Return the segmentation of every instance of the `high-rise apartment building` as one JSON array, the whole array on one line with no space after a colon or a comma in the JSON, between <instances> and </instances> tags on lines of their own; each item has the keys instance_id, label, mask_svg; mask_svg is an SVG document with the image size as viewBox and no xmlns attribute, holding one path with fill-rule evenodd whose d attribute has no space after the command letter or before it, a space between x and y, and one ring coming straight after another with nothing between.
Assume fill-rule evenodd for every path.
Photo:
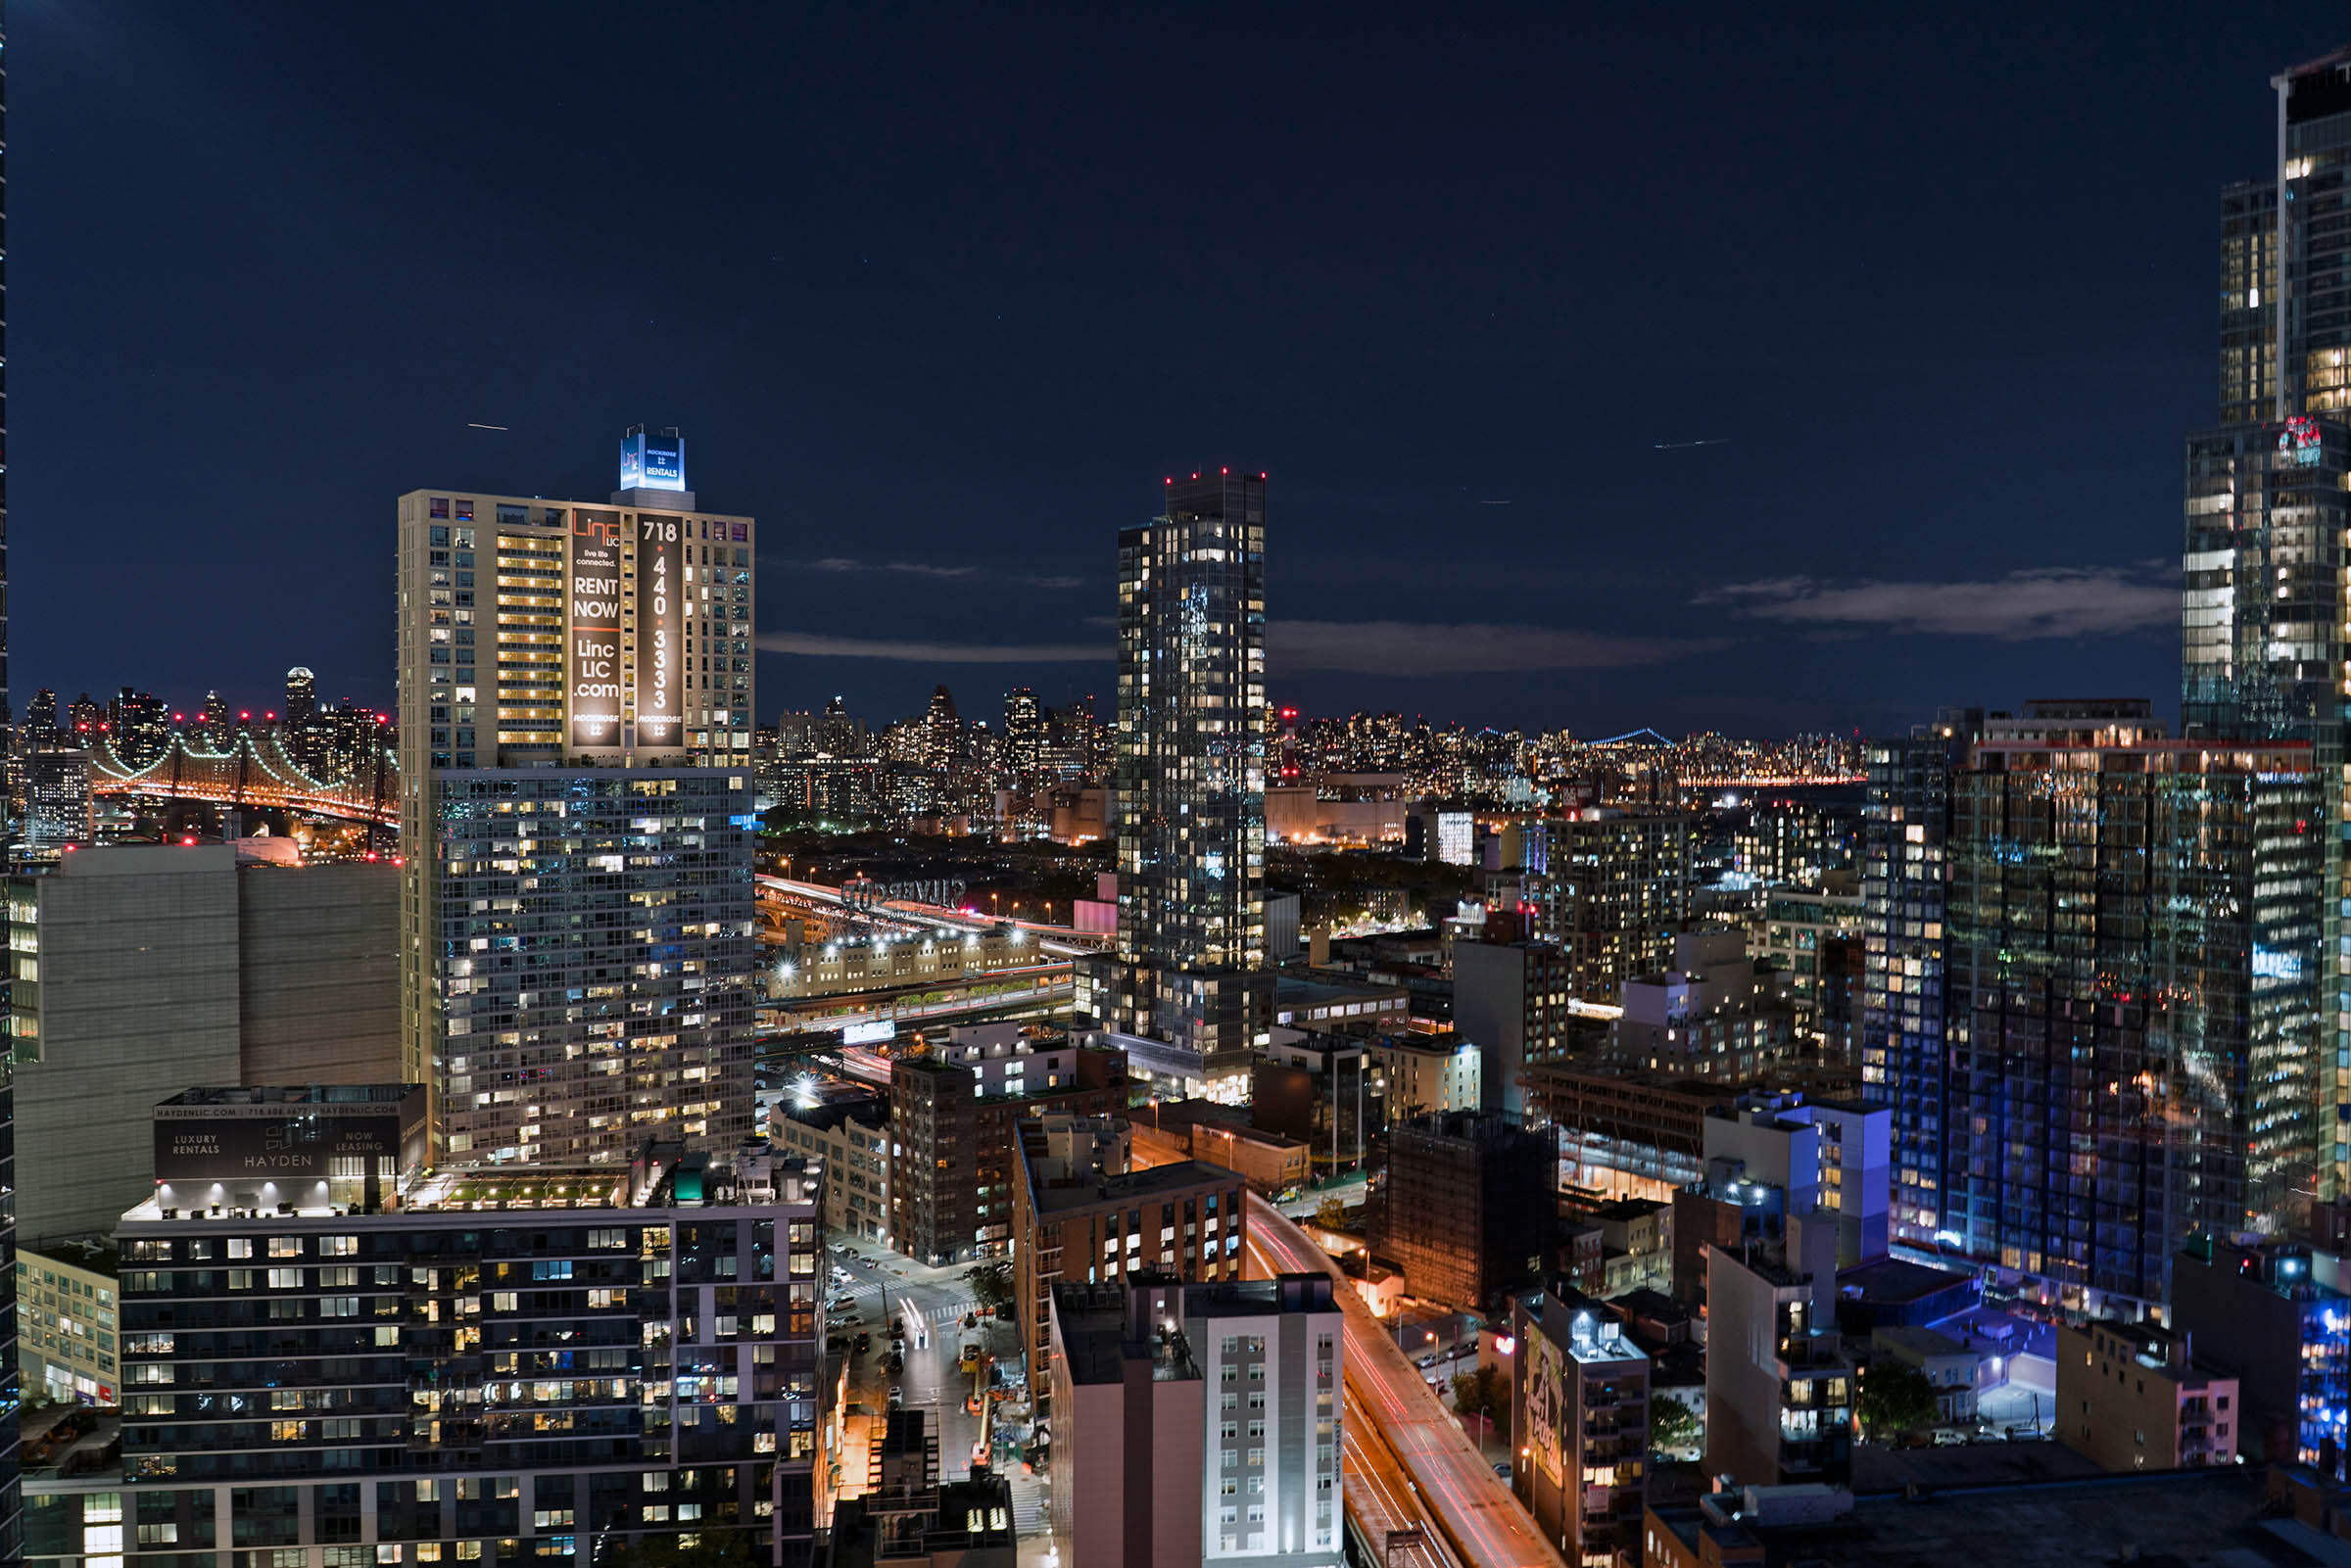
<instances>
[{"instance_id":1,"label":"high-rise apartment building","mask_svg":"<svg viewBox=\"0 0 2351 1568\"><path fill-rule=\"evenodd\" d=\"M1344 1559L1341 1459L1344 1334L1332 1279L1320 1273L1288 1274L1270 1280L1186 1284L1148 1268L1121 1283L1056 1283L1050 1298L1050 1376L1057 1432L1052 1453L1051 1530L1063 1563L1117 1562L1130 1568L1339 1568Z\"/></svg>"},{"instance_id":2,"label":"high-rise apartment building","mask_svg":"<svg viewBox=\"0 0 2351 1568\"><path fill-rule=\"evenodd\" d=\"M432 1088L435 1159L446 1165L530 1161L621 1162L649 1134L724 1150L750 1132L749 1037L755 940L750 850L754 520L701 510L686 481L682 437L635 428L623 440L620 488L602 504L417 490L399 499L399 724L403 843L412 846L403 915L404 1072Z\"/></svg>"},{"instance_id":3,"label":"high-rise apartment building","mask_svg":"<svg viewBox=\"0 0 2351 1568\"><path fill-rule=\"evenodd\" d=\"M642 1144L631 1164L425 1175L424 1097L416 1085L191 1089L155 1108L153 1193L118 1223L124 1376L119 1458L45 1472L28 1501L27 1560L49 1567L97 1559L172 1568L203 1561L592 1564L712 1529L743 1530L758 1563L812 1534L822 1364L817 1312L822 1242L816 1168L752 1148L708 1158L672 1143Z\"/></svg>"},{"instance_id":4,"label":"high-rise apartment building","mask_svg":"<svg viewBox=\"0 0 2351 1568\"><path fill-rule=\"evenodd\" d=\"M2220 407L2224 423L2248 424L2351 408L2351 227L2346 227L2346 165L2351 163L2351 47L2287 70L2271 80L2278 99L2276 166L2271 176L2227 187L2222 194Z\"/></svg>"},{"instance_id":5,"label":"high-rise apartment building","mask_svg":"<svg viewBox=\"0 0 2351 1568\"><path fill-rule=\"evenodd\" d=\"M1673 936L1689 919L1694 819L1679 809L1592 807L1545 824L1548 872L1529 880L1536 907L1536 934L1561 949L1569 965L1569 995L1579 1000L1613 1006L1627 978L1666 968L1671 961Z\"/></svg>"},{"instance_id":6,"label":"high-rise apartment building","mask_svg":"<svg viewBox=\"0 0 2351 1568\"><path fill-rule=\"evenodd\" d=\"M2048 1285L2070 1306L2160 1304L2173 1252L2191 1233L2282 1232L2295 1224L2315 1176L2321 1125L2332 1126L2333 1086L2322 1064L2320 902L2327 852L2322 784L2306 743L2242 744L1987 737L1950 782L1944 994L1949 1106L1940 1149L1905 1152L1938 1166L1940 1233L1947 1247Z\"/></svg>"},{"instance_id":7,"label":"high-rise apartment building","mask_svg":"<svg viewBox=\"0 0 2351 1568\"><path fill-rule=\"evenodd\" d=\"M436 1160L447 1164L625 1162L634 1143L648 1135L680 1137L700 1148L729 1149L752 1133L751 1069L757 915L749 869L754 817L744 769L453 769L432 777L437 809L411 863L429 862L432 912L430 953L404 981L404 1069L434 1087Z\"/></svg>"},{"instance_id":8,"label":"high-rise apartment building","mask_svg":"<svg viewBox=\"0 0 2351 1568\"><path fill-rule=\"evenodd\" d=\"M0 1562L15 1560L22 1552L22 1513L19 1484L20 1450L17 1416L20 1401L16 1325L13 1121L13 1099L6 1067L0 1064ZM8 713L6 582L6 479L4 462L0 462L0 716ZM5 278L0 270L0 453L5 453ZM5 71L0 71L0 158L4 158ZM0 178L0 242L5 237L4 178ZM0 267L4 267L5 244L0 243Z\"/></svg>"},{"instance_id":9,"label":"high-rise apartment building","mask_svg":"<svg viewBox=\"0 0 2351 1568\"><path fill-rule=\"evenodd\" d=\"M1264 560L1265 476L1226 472L1167 482L1164 514L1119 535L1119 735L1112 813L1119 841L1119 925L1117 949L1091 971L1080 1004L1116 1031L1168 1042L1198 1055L1210 1085L1245 1077L1250 1053L1270 1040L1272 980L1267 969L1265 918Z\"/></svg>"}]
</instances>

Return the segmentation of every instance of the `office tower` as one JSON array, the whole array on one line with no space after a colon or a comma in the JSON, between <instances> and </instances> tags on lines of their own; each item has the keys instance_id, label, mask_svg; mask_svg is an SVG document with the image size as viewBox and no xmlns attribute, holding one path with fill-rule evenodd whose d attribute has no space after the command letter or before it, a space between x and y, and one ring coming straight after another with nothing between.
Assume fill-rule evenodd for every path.
<instances>
[{"instance_id":1,"label":"office tower","mask_svg":"<svg viewBox=\"0 0 2351 1568\"><path fill-rule=\"evenodd\" d=\"M1621 1325L1546 1291L1511 1303L1511 1332L1517 1346L1508 1367L1511 1382L1511 1432L1520 1448L1510 1474L1511 1492L1569 1564L1613 1563L1619 1547L1636 1548L1648 1491L1651 1358L1625 1336Z\"/></svg>"},{"instance_id":2,"label":"office tower","mask_svg":"<svg viewBox=\"0 0 2351 1568\"><path fill-rule=\"evenodd\" d=\"M816 1169L752 1149L711 1158L648 1141L628 1165L425 1175L425 1103L419 1085L190 1089L153 1109L155 1187L118 1225L125 1386L120 1454L112 1465L45 1472L27 1502L40 1558L141 1560L149 1552L204 1554L260 1539L316 1561L574 1562L712 1526L747 1530L762 1562L776 1542L810 1535L822 1363L816 1307L822 1244Z\"/></svg>"},{"instance_id":3,"label":"office tower","mask_svg":"<svg viewBox=\"0 0 2351 1568\"><path fill-rule=\"evenodd\" d=\"M1123 1283L1056 1283L1049 1298L1052 1402L1057 1427L1052 1450L1051 1528L1061 1561L1164 1568L1233 1564L1238 1568L1339 1568L1344 1559L1340 1436L1344 1335L1332 1279L1319 1273L1285 1274L1271 1280L1185 1284L1147 1268Z\"/></svg>"},{"instance_id":4,"label":"office tower","mask_svg":"<svg viewBox=\"0 0 2351 1568\"><path fill-rule=\"evenodd\" d=\"M702 511L686 480L682 437L633 428L623 439L620 487L604 504L416 490L399 499L399 742L403 844L410 846L402 951L404 1073L432 1087L436 1161L463 1165L520 1161L621 1162L650 1133L725 1150L750 1132L750 1039L756 919L751 879L753 519Z\"/></svg>"},{"instance_id":5,"label":"office tower","mask_svg":"<svg viewBox=\"0 0 2351 1568\"><path fill-rule=\"evenodd\" d=\"M1548 870L1528 883L1537 906L1535 934L1562 949L1570 966L1569 995L1578 1000L1612 1006L1629 976L1664 969L1670 961L1672 936L1689 918L1693 833L1691 815L1673 808L1594 807L1546 824Z\"/></svg>"},{"instance_id":6,"label":"office tower","mask_svg":"<svg viewBox=\"0 0 2351 1568\"><path fill-rule=\"evenodd\" d=\"M1457 941L1452 948L1456 1029L1481 1052L1480 1109L1524 1114L1526 1102L1520 1074L1531 1065L1558 1061L1567 1050L1567 1009L1573 973L1566 955L1553 943L1525 941L1503 942Z\"/></svg>"},{"instance_id":7,"label":"office tower","mask_svg":"<svg viewBox=\"0 0 2351 1568\"><path fill-rule=\"evenodd\" d=\"M316 685L314 676L308 668L297 666L287 672L285 683L285 704L282 717L289 732L298 732L310 723L317 711Z\"/></svg>"},{"instance_id":8,"label":"office tower","mask_svg":"<svg viewBox=\"0 0 2351 1568\"><path fill-rule=\"evenodd\" d=\"M965 750L963 729L954 700L947 687L942 684L935 688L923 723L922 746L924 764L940 773L951 776L957 771Z\"/></svg>"},{"instance_id":9,"label":"office tower","mask_svg":"<svg viewBox=\"0 0 2351 1568\"><path fill-rule=\"evenodd\" d=\"M81 747L42 742L21 752L18 761L23 811L20 838L24 851L32 858L53 858L67 843L87 843L93 828L89 752Z\"/></svg>"},{"instance_id":10,"label":"office tower","mask_svg":"<svg viewBox=\"0 0 2351 1568\"><path fill-rule=\"evenodd\" d=\"M169 750L175 718L160 697L123 686L109 708L99 711L85 694L72 705L74 737L103 734L108 735L118 755L135 767L142 767L164 756Z\"/></svg>"},{"instance_id":11,"label":"office tower","mask_svg":"<svg viewBox=\"0 0 2351 1568\"><path fill-rule=\"evenodd\" d=\"M1705 1471L1747 1486L1847 1483L1851 1476L1852 1365L1844 1353L1837 1322L1836 1226L1791 1212L1779 1234L1706 1249Z\"/></svg>"},{"instance_id":12,"label":"office tower","mask_svg":"<svg viewBox=\"0 0 2351 1568\"><path fill-rule=\"evenodd\" d=\"M2280 1233L2297 1222L2316 1172L2321 1124L2332 1124L2334 1089L2323 1066L2320 906L2327 852L2322 782L2306 742L2230 745L2085 737L2004 738L1979 740L1971 767L1951 777L1944 971L1951 1100L1942 1142L1940 1232L1948 1247L2040 1281L2068 1307L2161 1304L2172 1252L2190 1234Z\"/></svg>"},{"instance_id":13,"label":"office tower","mask_svg":"<svg viewBox=\"0 0 2351 1568\"><path fill-rule=\"evenodd\" d=\"M1167 483L1163 516L1119 534L1118 753L1112 810L1119 841L1119 932L1114 955L1090 972L1093 984L1080 1002L1116 1031L1167 1042L1197 1057L1212 1092L1236 1092L1252 1051L1269 1041L1271 993L1264 929L1265 761L1263 736L1265 595L1264 557L1265 477L1224 473Z\"/></svg>"},{"instance_id":14,"label":"office tower","mask_svg":"<svg viewBox=\"0 0 2351 1568\"><path fill-rule=\"evenodd\" d=\"M53 689L44 688L37 689L27 705L23 720L19 727L19 739L27 744L52 743L62 738L59 730L59 706L57 694Z\"/></svg>"},{"instance_id":15,"label":"office tower","mask_svg":"<svg viewBox=\"0 0 2351 1568\"><path fill-rule=\"evenodd\" d=\"M297 666L287 672L281 735L284 748L297 764L314 775L322 770L324 734L319 724L315 678L308 668Z\"/></svg>"},{"instance_id":16,"label":"office tower","mask_svg":"<svg viewBox=\"0 0 2351 1568\"><path fill-rule=\"evenodd\" d=\"M2242 1404L2234 1425L2237 1449L2250 1460L2314 1466L2334 1486L2351 1478L2351 1285L2340 1256L2295 1243L2269 1241L2247 1244L2206 1236L2192 1241L2174 1261L2171 1326L2237 1374Z\"/></svg>"},{"instance_id":17,"label":"office tower","mask_svg":"<svg viewBox=\"0 0 2351 1568\"><path fill-rule=\"evenodd\" d=\"M1387 1126L1375 1141L1367 1204L1368 1248L1372 1255L1402 1270L1408 1292L1423 1300L1467 1308L1488 1308L1540 1277L1556 1246L1557 1134L1551 1127L1529 1128L1504 1114L1433 1113Z\"/></svg>"},{"instance_id":18,"label":"office tower","mask_svg":"<svg viewBox=\"0 0 2351 1568\"><path fill-rule=\"evenodd\" d=\"M1033 787L1044 765L1044 713L1033 690L1024 686L1008 693L1004 699L1002 751L1001 758L1013 787L1023 789Z\"/></svg>"},{"instance_id":19,"label":"office tower","mask_svg":"<svg viewBox=\"0 0 2351 1568\"><path fill-rule=\"evenodd\" d=\"M8 940L16 959L10 1024L26 1182L15 1201L19 1232L32 1242L111 1230L115 1219L150 1190L148 1113L158 1083L381 1079L399 1065L398 916L402 872L381 861L284 866L242 859L229 844L83 846L41 873L8 879Z\"/></svg>"},{"instance_id":20,"label":"office tower","mask_svg":"<svg viewBox=\"0 0 2351 1568\"><path fill-rule=\"evenodd\" d=\"M1232 1170L1195 1160L1130 1169L1131 1131L1123 1119L1065 1117L1024 1119L1013 1176L1016 1187L1014 1268L1016 1309L1032 1401L1051 1400L1049 1311L1052 1289L1058 1284L1129 1282L1138 1270L1154 1270L1193 1282L1240 1279L1244 1269L1246 1219L1244 1180Z\"/></svg>"}]
</instances>

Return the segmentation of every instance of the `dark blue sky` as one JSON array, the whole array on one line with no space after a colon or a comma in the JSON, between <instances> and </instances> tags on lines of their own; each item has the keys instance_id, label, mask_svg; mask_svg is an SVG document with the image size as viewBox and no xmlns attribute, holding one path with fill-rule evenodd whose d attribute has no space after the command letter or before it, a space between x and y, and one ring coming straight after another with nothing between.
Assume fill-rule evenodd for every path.
<instances>
[{"instance_id":1,"label":"dark blue sky","mask_svg":"<svg viewBox=\"0 0 2351 1568\"><path fill-rule=\"evenodd\" d=\"M390 698L392 498L419 486L601 498L626 424L681 425L701 503L761 518L761 718L840 692L870 718L912 712L940 679L978 715L1022 682L1053 699L1106 686L1114 530L1150 514L1161 475L1212 461L1269 468L1272 695L1319 711L1389 707L1476 723L1751 732L1899 725L1942 702L2108 691L2176 699L2179 439L2214 416L2217 188L2269 169L2275 71L2351 38L2351 17L2301 5L1853 8L1778 21L1744 7L1406 11L728 5L308 6L18 0L11 6L14 684L19 705L36 685L266 701L287 664L311 664L326 695Z\"/></svg>"}]
</instances>

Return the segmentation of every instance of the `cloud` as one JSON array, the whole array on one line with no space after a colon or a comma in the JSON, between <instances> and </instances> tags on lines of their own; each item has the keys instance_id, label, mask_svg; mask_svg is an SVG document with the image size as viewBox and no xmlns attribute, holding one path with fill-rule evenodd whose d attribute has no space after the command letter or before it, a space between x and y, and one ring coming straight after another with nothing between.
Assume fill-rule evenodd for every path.
<instances>
[{"instance_id":1,"label":"cloud","mask_svg":"<svg viewBox=\"0 0 2351 1568\"><path fill-rule=\"evenodd\" d=\"M1654 664L1716 650L1727 645L1727 640L1623 637L1579 631L1501 623L1447 623L1275 621L1268 626L1268 660L1286 674L1311 670L1397 676L1415 676L1623 667Z\"/></svg>"},{"instance_id":2,"label":"cloud","mask_svg":"<svg viewBox=\"0 0 2351 1568\"><path fill-rule=\"evenodd\" d=\"M1112 656L1110 647L1090 644L975 644L842 637L793 633L766 633L755 639L760 650L819 657L846 657L941 664L1045 663L1106 661Z\"/></svg>"},{"instance_id":3,"label":"cloud","mask_svg":"<svg viewBox=\"0 0 2351 1568\"><path fill-rule=\"evenodd\" d=\"M2020 571L1992 581L1932 583L1866 580L1841 583L1804 576L1785 576L1728 585L1701 594L1694 603L1731 605L1745 615L1812 628L1875 628L1902 634L1986 637L2005 641L2111 635L2178 627L2180 595L2169 562L2131 568L2044 568Z\"/></svg>"},{"instance_id":4,"label":"cloud","mask_svg":"<svg viewBox=\"0 0 2351 1568\"><path fill-rule=\"evenodd\" d=\"M1277 621L1268 625L1268 661L1285 674L1324 671L1411 677L1647 665L1720 650L1730 640L1623 637L1533 626L1490 623L1445 623ZM800 633L770 633L757 639L761 650L823 657L859 657L922 663L1017 664L1108 661L1115 651L1107 644L981 644L859 638Z\"/></svg>"},{"instance_id":5,"label":"cloud","mask_svg":"<svg viewBox=\"0 0 2351 1568\"><path fill-rule=\"evenodd\" d=\"M950 565L906 561L875 563L847 557L826 557L808 561L785 561L778 563L788 568L829 574L894 573L934 579L999 578L1038 589L1063 590L1083 587L1086 581L1083 577L1061 575L1034 575L999 572L974 564Z\"/></svg>"}]
</instances>

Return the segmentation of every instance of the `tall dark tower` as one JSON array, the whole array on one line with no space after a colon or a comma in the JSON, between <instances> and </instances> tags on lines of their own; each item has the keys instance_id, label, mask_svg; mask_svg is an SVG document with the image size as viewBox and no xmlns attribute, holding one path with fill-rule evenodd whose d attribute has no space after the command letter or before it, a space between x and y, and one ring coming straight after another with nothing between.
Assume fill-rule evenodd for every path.
<instances>
[{"instance_id":1,"label":"tall dark tower","mask_svg":"<svg viewBox=\"0 0 2351 1568\"><path fill-rule=\"evenodd\" d=\"M1265 806L1265 476L1225 472L1167 480L1162 516L1119 534L1118 728L1113 808L1120 879L1118 945L1094 971L1088 1009L1117 1031L1179 1047L1163 1073L1147 1050L1129 1051L1146 1071L1198 1080L1198 1088L1223 1099L1244 1094L1253 1052L1270 1039L1272 979L1267 966L1264 906Z\"/></svg>"},{"instance_id":2,"label":"tall dark tower","mask_svg":"<svg viewBox=\"0 0 2351 1568\"><path fill-rule=\"evenodd\" d=\"M0 1060L0 1563L22 1561L24 1544L18 1414L21 1402L18 1350L13 1139L13 1087L9 1064ZM0 756L7 755L6 733L10 711L7 691L5 388L5 107L4 8L0 8ZM5 836L14 839L14 824L8 824Z\"/></svg>"}]
</instances>

